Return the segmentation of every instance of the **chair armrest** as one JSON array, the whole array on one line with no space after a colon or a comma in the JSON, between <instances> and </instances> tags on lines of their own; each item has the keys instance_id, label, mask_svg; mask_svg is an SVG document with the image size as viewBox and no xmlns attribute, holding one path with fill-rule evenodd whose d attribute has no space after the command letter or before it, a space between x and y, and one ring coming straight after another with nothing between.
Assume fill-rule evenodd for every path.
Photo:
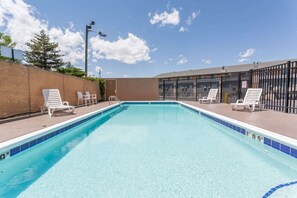
<instances>
[{"instance_id":1,"label":"chair armrest","mask_svg":"<svg viewBox=\"0 0 297 198\"><path fill-rule=\"evenodd\" d=\"M244 102L243 99L238 99L236 102L236 104L243 103Z\"/></svg>"},{"instance_id":2,"label":"chair armrest","mask_svg":"<svg viewBox=\"0 0 297 198\"><path fill-rule=\"evenodd\" d=\"M67 101L63 101L63 105L65 105L69 106L69 102Z\"/></svg>"}]
</instances>

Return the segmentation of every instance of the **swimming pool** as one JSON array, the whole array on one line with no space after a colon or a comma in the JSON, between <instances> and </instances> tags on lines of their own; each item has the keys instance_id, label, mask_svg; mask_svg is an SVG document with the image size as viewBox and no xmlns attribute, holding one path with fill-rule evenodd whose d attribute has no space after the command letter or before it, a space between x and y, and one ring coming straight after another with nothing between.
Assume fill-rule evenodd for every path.
<instances>
[{"instance_id":1,"label":"swimming pool","mask_svg":"<svg viewBox=\"0 0 297 198\"><path fill-rule=\"evenodd\" d=\"M178 103L127 103L120 106L115 106L108 110L90 115L88 119L82 118L66 127L54 129L41 139L38 145L38 139L30 141L28 147L11 147L10 153L11 157L0 161L0 196L12 197L16 196L25 197L156 197L261 197L272 188L279 185L297 180L297 170L296 159L273 148L261 142L245 135L246 129L233 125L204 112L198 112ZM294 193L295 190L291 188L289 192L285 190L283 193Z\"/></svg>"}]
</instances>

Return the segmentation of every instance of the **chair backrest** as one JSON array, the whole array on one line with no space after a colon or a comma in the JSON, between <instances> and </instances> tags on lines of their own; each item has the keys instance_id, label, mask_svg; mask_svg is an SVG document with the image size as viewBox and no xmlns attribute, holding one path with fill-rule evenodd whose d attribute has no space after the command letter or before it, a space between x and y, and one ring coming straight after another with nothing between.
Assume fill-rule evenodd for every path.
<instances>
[{"instance_id":1,"label":"chair backrest","mask_svg":"<svg viewBox=\"0 0 297 198\"><path fill-rule=\"evenodd\" d=\"M63 105L61 98L60 93L58 89L43 89L42 92L43 92L44 102L45 102L47 106L52 107L60 106Z\"/></svg>"},{"instance_id":2,"label":"chair backrest","mask_svg":"<svg viewBox=\"0 0 297 198\"><path fill-rule=\"evenodd\" d=\"M249 88L246 93L244 100L245 103L254 103L259 102L262 92L262 88Z\"/></svg>"},{"instance_id":3,"label":"chair backrest","mask_svg":"<svg viewBox=\"0 0 297 198\"><path fill-rule=\"evenodd\" d=\"M79 99L83 99L83 95L81 91L77 91L77 95Z\"/></svg>"},{"instance_id":4,"label":"chair backrest","mask_svg":"<svg viewBox=\"0 0 297 198\"><path fill-rule=\"evenodd\" d=\"M212 99L216 98L218 91L218 89L210 89L207 97L208 99Z\"/></svg>"},{"instance_id":5,"label":"chair backrest","mask_svg":"<svg viewBox=\"0 0 297 198\"><path fill-rule=\"evenodd\" d=\"M90 93L91 92L87 91L85 92L87 97L91 96L90 95Z\"/></svg>"}]
</instances>

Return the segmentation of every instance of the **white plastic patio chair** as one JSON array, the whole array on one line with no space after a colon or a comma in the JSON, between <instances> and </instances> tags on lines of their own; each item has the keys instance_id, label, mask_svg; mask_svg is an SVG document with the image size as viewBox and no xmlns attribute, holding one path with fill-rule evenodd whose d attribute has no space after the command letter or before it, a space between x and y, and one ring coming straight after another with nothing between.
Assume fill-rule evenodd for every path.
<instances>
[{"instance_id":1,"label":"white plastic patio chair","mask_svg":"<svg viewBox=\"0 0 297 198\"><path fill-rule=\"evenodd\" d=\"M88 91L84 92L86 93L86 97L90 99L92 103L92 104L96 104L97 102L97 95L95 94L90 94L90 92Z\"/></svg>"},{"instance_id":2,"label":"white plastic patio chair","mask_svg":"<svg viewBox=\"0 0 297 198\"><path fill-rule=\"evenodd\" d=\"M66 101L64 101L62 102L60 94L58 89L43 89L42 92L43 92L44 102L45 105L48 110L48 113L50 117L54 114L55 111L62 110L68 110L70 114L74 112L74 106L70 106L68 102Z\"/></svg>"},{"instance_id":3,"label":"white plastic patio chair","mask_svg":"<svg viewBox=\"0 0 297 198\"><path fill-rule=\"evenodd\" d=\"M81 103L85 105L86 106L87 106L89 102L90 105L91 99L85 95L83 95L81 91L77 91L78 101L78 106L82 105L81 104Z\"/></svg>"},{"instance_id":4,"label":"white plastic patio chair","mask_svg":"<svg viewBox=\"0 0 297 198\"><path fill-rule=\"evenodd\" d=\"M254 111L256 106L258 106L261 111L263 107L262 106L260 102L260 98L262 93L262 88L249 88L247 91L245 96L243 100L241 99L237 100L236 103L231 103L232 107L232 110L237 110L238 108L239 107L250 110L252 112Z\"/></svg>"},{"instance_id":5,"label":"white plastic patio chair","mask_svg":"<svg viewBox=\"0 0 297 198\"><path fill-rule=\"evenodd\" d=\"M216 100L217 95L218 91L218 89L210 89L207 97L205 96L201 99L199 99L200 104L201 103L205 102L203 103L209 103L207 102L211 103Z\"/></svg>"}]
</instances>

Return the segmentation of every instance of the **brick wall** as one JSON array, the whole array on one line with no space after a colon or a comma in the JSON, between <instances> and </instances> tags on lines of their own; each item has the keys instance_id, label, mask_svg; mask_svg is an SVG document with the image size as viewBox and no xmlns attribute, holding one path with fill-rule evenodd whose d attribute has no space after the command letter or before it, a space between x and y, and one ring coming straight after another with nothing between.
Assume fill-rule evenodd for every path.
<instances>
[{"instance_id":1,"label":"brick wall","mask_svg":"<svg viewBox=\"0 0 297 198\"><path fill-rule=\"evenodd\" d=\"M10 117L10 116L32 112L40 111L40 107L43 105L44 99L43 101L42 89L47 88L57 88L60 92L62 100L68 101L72 105L77 105L77 96L76 91L90 91L91 94L96 93L98 98L100 98L98 83L72 76L60 74L56 72L46 71L38 68L7 62L0 62L0 118Z\"/></svg>"}]
</instances>

